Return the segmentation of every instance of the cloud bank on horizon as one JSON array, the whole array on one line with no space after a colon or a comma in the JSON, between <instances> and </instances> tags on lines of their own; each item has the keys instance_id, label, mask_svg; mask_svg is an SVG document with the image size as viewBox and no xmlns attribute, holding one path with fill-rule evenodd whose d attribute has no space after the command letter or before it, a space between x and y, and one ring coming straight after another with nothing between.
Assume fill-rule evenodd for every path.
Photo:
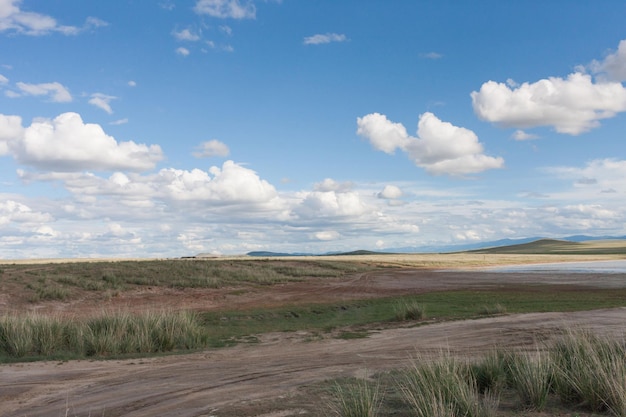
<instances>
[{"instance_id":1,"label":"cloud bank on horizon","mask_svg":"<svg viewBox=\"0 0 626 417\"><path fill-rule=\"evenodd\" d=\"M402 4L394 11L382 4L320 2L315 5L281 1L197 0L187 7L173 2L130 5L122 15L114 6L94 7L94 3L63 0L45 5L27 0L0 0L0 37L5 53L0 65L0 258L125 256L130 257L178 256L199 253L243 253L253 250L316 252L362 249L379 250L536 236L556 237L573 234L626 235L626 149L623 145L626 104L626 42L616 11L606 3L590 14L581 9L568 11L561 19L535 19L535 30L520 37L520 24L513 20L506 31L496 24L471 31L473 16L488 14L492 21L515 14L522 23L531 11L494 1L484 6L455 5L452 12L442 5ZM452 26L436 27L434 17L446 13ZM590 30L584 35L574 29L583 21ZM139 20L152 23L147 31L133 24ZM544 42L556 25L562 34Z\"/></svg>"}]
</instances>

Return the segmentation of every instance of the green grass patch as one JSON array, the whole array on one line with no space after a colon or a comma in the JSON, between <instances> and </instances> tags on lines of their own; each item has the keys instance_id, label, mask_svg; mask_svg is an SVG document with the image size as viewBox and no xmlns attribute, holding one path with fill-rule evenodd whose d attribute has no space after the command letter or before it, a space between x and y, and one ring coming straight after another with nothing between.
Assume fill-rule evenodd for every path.
<instances>
[{"instance_id":1,"label":"green grass patch","mask_svg":"<svg viewBox=\"0 0 626 417\"><path fill-rule=\"evenodd\" d=\"M254 342L256 336L263 333L306 331L312 334L320 334L337 331L340 338L366 337L369 330L397 325L399 305L416 305L428 312L428 320L412 321L409 325L419 325L436 321L479 318L483 307L496 303L510 313L586 310L626 306L626 289L585 289L584 291L550 286L531 286L503 290L434 292L404 297L383 298L339 303L283 306L279 308L205 312L194 313L193 320L185 319L187 312L175 312L164 318L153 312L135 316L128 313L107 313L95 318L58 318L43 316L0 316L0 361L31 357L48 360L62 354L72 357L104 357L129 354L144 354L210 347L217 348L243 342Z\"/></svg>"},{"instance_id":2,"label":"green grass patch","mask_svg":"<svg viewBox=\"0 0 626 417\"><path fill-rule=\"evenodd\" d=\"M481 317L485 305L491 305L495 302L509 313L516 313L562 311L576 311L626 306L626 289L586 289L582 291L556 291L551 287L536 286L525 289L520 288L504 291L453 291L435 292L405 297L384 298L349 302L338 304L316 304L292 306L260 310L205 312L200 314L204 326L210 329L214 339L223 343L248 335L275 332L288 332L302 330L314 332L328 332L338 329L350 328L349 332L363 332L375 326L388 326L398 322L398 305L417 305L429 312L428 320L416 321L416 325L434 321L476 318Z\"/></svg>"}]
</instances>

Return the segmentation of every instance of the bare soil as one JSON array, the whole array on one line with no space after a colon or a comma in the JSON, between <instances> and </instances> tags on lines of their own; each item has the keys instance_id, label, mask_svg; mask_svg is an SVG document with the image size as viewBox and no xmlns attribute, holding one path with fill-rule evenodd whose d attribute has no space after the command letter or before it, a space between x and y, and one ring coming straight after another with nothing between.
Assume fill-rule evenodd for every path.
<instances>
[{"instance_id":1,"label":"bare soil","mask_svg":"<svg viewBox=\"0 0 626 417\"><path fill-rule=\"evenodd\" d=\"M579 327L621 338L626 334L626 308L583 312L516 314L472 320L381 330L363 339L346 340L329 337L314 337L304 332L259 335L259 343L189 354L140 359L97 361L44 362L0 365L0 416L191 416L242 417L322 416L326 413L318 398L307 394L308 390L325 380L343 376L354 376L403 367L415 353L436 354L443 350L464 356L480 355L495 346L525 348L556 337L563 328ZM0 312L30 309L77 314L87 314L105 309L193 308L203 310L285 305L291 303L334 301L409 294L446 289L475 288L497 288L536 283L571 286L582 289L594 287L615 288L626 286L626 277L622 274L607 275L585 274L503 274L466 271L392 268L388 270L358 274L346 279L315 279L268 287L208 290L176 290L156 288L122 294L94 305L93 300L83 299L68 303L50 302L35 306L15 305L9 293L0 298Z\"/></svg>"}]
</instances>

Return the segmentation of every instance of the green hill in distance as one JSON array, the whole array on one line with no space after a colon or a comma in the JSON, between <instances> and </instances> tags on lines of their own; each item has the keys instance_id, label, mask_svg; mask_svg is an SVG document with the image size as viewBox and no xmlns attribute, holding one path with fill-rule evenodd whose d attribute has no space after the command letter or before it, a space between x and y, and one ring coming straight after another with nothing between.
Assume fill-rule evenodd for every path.
<instances>
[{"instance_id":1,"label":"green hill in distance","mask_svg":"<svg viewBox=\"0 0 626 417\"><path fill-rule=\"evenodd\" d=\"M626 240L594 241L576 242L563 240L547 239L541 239L539 240L527 243L504 246L480 249L467 251L467 253L494 254L552 254L569 255L580 254L591 255L595 254L599 255L604 254L622 254L626 255Z\"/></svg>"}]
</instances>

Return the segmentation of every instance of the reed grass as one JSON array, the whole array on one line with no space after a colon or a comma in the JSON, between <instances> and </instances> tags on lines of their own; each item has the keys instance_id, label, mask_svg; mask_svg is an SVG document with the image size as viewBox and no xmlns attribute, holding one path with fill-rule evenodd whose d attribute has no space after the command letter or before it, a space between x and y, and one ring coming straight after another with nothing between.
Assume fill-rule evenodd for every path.
<instances>
[{"instance_id":1,"label":"reed grass","mask_svg":"<svg viewBox=\"0 0 626 417\"><path fill-rule=\"evenodd\" d=\"M327 404L331 414L340 417L377 417L379 414L383 399L383 394L379 383L375 382L371 382L364 379L355 379L342 383L336 382L331 391L331 398Z\"/></svg>"},{"instance_id":2,"label":"reed grass","mask_svg":"<svg viewBox=\"0 0 626 417\"><path fill-rule=\"evenodd\" d=\"M547 355L539 350L535 352L521 352L514 355L512 360L509 365L511 369L510 373L511 383L520 398L522 407L533 410L542 411L546 404L552 387L554 375L553 368L553 364Z\"/></svg>"},{"instance_id":3,"label":"reed grass","mask_svg":"<svg viewBox=\"0 0 626 417\"><path fill-rule=\"evenodd\" d=\"M480 395L476 381L469 365L452 357L444 352L439 359L434 361L419 357L413 360L399 381L399 388L407 404L414 414L419 417L454 417L458 416L475 417L488 417L493 416L492 403L483 401Z\"/></svg>"},{"instance_id":4,"label":"reed grass","mask_svg":"<svg viewBox=\"0 0 626 417\"><path fill-rule=\"evenodd\" d=\"M626 417L626 349L621 343L586 332L567 332L563 339L558 342L552 351L552 360L556 366L555 381L555 389L562 401L575 404L581 404L594 411L601 411L606 410L619 417Z\"/></svg>"},{"instance_id":5,"label":"reed grass","mask_svg":"<svg viewBox=\"0 0 626 417\"><path fill-rule=\"evenodd\" d=\"M419 417L491 417L504 414L499 408L501 397L506 396L507 402L516 401L515 408L524 415L531 412L535 415L555 415L547 409L559 403L562 409L576 410L578 416L584 411L619 417L626 417L626 348L622 342L581 331L568 331L560 339L548 345L537 346L535 350L523 351L508 349L495 349L474 360L459 360L446 351L434 358L419 356L414 359L403 369L396 371L391 383L388 378L378 379L386 382L380 389L387 393L385 398L401 398L401 407L391 402L382 401L380 408L390 415L411 415ZM351 392L352 386L341 389L335 388L335 392Z\"/></svg>"},{"instance_id":6,"label":"reed grass","mask_svg":"<svg viewBox=\"0 0 626 417\"><path fill-rule=\"evenodd\" d=\"M106 312L94 317L78 318L33 314L19 315L6 315L0 318L0 355L15 358L31 356L43 356L68 355L78 357L100 357L124 354L168 352L180 349L196 349L208 345L208 331L199 322L195 314L186 311L174 312L162 311L137 314L122 312Z\"/></svg>"},{"instance_id":7,"label":"reed grass","mask_svg":"<svg viewBox=\"0 0 626 417\"><path fill-rule=\"evenodd\" d=\"M405 300L398 301L394 309L395 313L395 320L397 321L420 320L424 319L426 315L425 309L423 305L416 300Z\"/></svg>"}]
</instances>

